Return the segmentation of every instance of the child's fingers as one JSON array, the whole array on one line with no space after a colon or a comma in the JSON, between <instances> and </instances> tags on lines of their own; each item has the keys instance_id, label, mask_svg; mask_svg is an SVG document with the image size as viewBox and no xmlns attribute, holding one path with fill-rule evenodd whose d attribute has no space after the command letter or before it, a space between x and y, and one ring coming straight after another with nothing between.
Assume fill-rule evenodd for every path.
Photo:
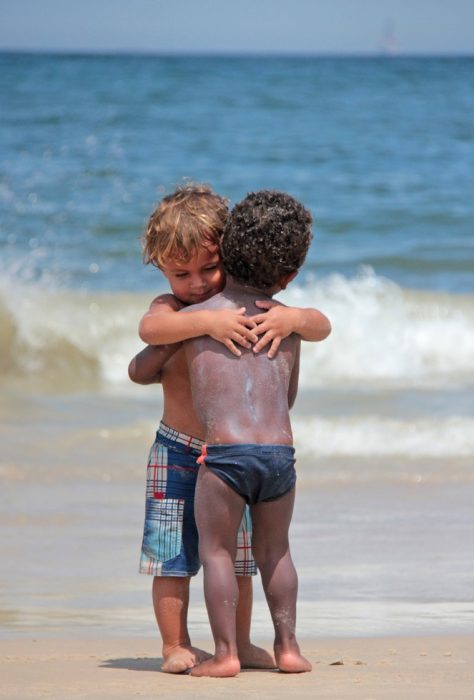
<instances>
[{"instance_id":1,"label":"child's fingers","mask_svg":"<svg viewBox=\"0 0 474 700\"><path fill-rule=\"evenodd\" d=\"M274 336L276 334L280 334L280 328L274 323L269 320L264 318L256 327L254 330L254 333L260 336L268 332L272 332Z\"/></svg>"},{"instance_id":2,"label":"child's fingers","mask_svg":"<svg viewBox=\"0 0 474 700\"><path fill-rule=\"evenodd\" d=\"M231 342L237 343L243 347L248 348L252 347L251 346L251 342L242 334L238 332L234 332L231 337ZM252 344L256 341L252 339Z\"/></svg>"},{"instance_id":3,"label":"child's fingers","mask_svg":"<svg viewBox=\"0 0 474 700\"><path fill-rule=\"evenodd\" d=\"M267 353L268 358L272 359L277 353L281 342L283 338L279 335L274 337L269 330L259 341L253 348L254 352L258 352L271 342L271 346Z\"/></svg>"},{"instance_id":4,"label":"child's fingers","mask_svg":"<svg viewBox=\"0 0 474 700\"><path fill-rule=\"evenodd\" d=\"M274 336L268 331L258 340L258 342L254 345L253 350L256 354L257 353L263 349L266 345L272 341L273 337Z\"/></svg>"},{"instance_id":5,"label":"child's fingers","mask_svg":"<svg viewBox=\"0 0 474 700\"><path fill-rule=\"evenodd\" d=\"M243 325L247 326L249 328L253 329L257 325L255 321L254 317L243 316L239 316L238 318L238 322Z\"/></svg>"},{"instance_id":6,"label":"child's fingers","mask_svg":"<svg viewBox=\"0 0 474 700\"><path fill-rule=\"evenodd\" d=\"M272 358L277 354L282 338L281 336L278 336L274 338L270 348L267 354L268 358Z\"/></svg>"},{"instance_id":7,"label":"child's fingers","mask_svg":"<svg viewBox=\"0 0 474 700\"><path fill-rule=\"evenodd\" d=\"M241 352L234 344L231 339L228 338L223 341L225 346L229 349L231 353L238 357L242 356L241 355Z\"/></svg>"},{"instance_id":8,"label":"child's fingers","mask_svg":"<svg viewBox=\"0 0 474 700\"><path fill-rule=\"evenodd\" d=\"M242 307L236 310L237 316L237 320L236 318L238 324L250 328L254 328L256 325L254 318L245 315L246 307Z\"/></svg>"},{"instance_id":9,"label":"child's fingers","mask_svg":"<svg viewBox=\"0 0 474 700\"><path fill-rule=\"evenodd\" d=\"M264 313L262 314L258 314L252 317L252 319L255 324L255 326L260 326L260 324L265 323L268 319L267 315L268 314Z\"/></svg>"},{"instance_id":10,"label":"child's fingers","mask_svg":"<svg viewBox=\"0 0 474 700\"><path fill-rule=\"evenodd\" d=\"M238 315L238 322L239 324L243 324L249 327L249 328L253 328L256 324L252 317L247 316L245 315L246 309L246 307L242 307L238 309L237 308L236 312Z\"/></svg>"},{"instance_id":11,"label":"child's fingers","mask_svg":"<svg viewBox=\"0 0 474 700\"><path fill-rule=\"evenodd\" d=\"M258 337L256 333L250 328L248 328L244 326L240 326L238 330L238 331L235 332L241 335L241 336L251 343L254 343L258 341Z\"/></svg>"}]
</instances>

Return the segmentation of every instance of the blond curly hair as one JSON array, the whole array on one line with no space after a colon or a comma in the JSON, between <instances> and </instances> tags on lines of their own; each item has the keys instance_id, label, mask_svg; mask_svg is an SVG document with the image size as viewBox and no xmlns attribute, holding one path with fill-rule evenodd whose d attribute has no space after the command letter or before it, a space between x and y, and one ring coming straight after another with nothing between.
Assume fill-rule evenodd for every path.
<instances>
[{"instance_id":1,"label":"blond curly hair","mask_svg":"<svg viewBox=\"0 0 474 700\"><path fill-rule=\"evenodd\" d=\"M228 216L228 200L213 192L209 185L197 183L190 183L183 186L178 186L174 192L164 197L150 216L143 239L143 259L146 264L150 263L161 269L170 259L186 262L204 245L218 245Z\"/></svg>"}]
</instances>

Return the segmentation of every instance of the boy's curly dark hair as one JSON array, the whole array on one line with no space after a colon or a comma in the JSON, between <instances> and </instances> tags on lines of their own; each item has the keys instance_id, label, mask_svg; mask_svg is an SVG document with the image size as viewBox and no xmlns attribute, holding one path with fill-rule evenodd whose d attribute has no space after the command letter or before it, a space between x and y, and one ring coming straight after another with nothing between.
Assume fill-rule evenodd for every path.
<instances>
[{"instance_id":1,"label":"boy's curly dark hair","mask_svg":"<svg viewBox=\"0 0 474 700\"><path fill-rule=\"evenodd\" d=\"M308 210L289 194L272 190L263 190L247 194L246 198L234 206L224 228L221 245L222 255L225 270L238 282L260 289L271 288L287 274L297 271L304 262L312 237L311 229L312 217Z\"/></svg>"}]
</instances>

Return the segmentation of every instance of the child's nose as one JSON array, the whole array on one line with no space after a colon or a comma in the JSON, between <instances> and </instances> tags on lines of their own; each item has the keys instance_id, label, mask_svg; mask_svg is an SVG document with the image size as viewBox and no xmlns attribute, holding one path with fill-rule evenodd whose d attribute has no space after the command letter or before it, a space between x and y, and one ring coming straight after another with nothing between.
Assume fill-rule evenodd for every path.
<instances>
[{"instance_id":1,"label":"child's nose","mask_svg":"<svg viewBox=\"0 0 474 700\"><path fill-rule=\"evenodd\" d=\"M192 287L195 289L199 289L205 286L205 281L203 277L199 275L196 275L196 276L192 278Z\"/></svg>"}]
</instances>

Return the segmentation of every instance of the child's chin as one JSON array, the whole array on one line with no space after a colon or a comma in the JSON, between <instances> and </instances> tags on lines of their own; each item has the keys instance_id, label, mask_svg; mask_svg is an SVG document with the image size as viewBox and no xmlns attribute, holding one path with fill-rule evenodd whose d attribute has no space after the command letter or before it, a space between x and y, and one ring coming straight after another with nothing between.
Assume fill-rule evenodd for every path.
<instances>
[{"instance_id":1,"label":"child's chin","mask_svg":"<svg viewBox=\"0 0 474 700\"><path fill-rule=\"evenodd\" d=\"M210 291L205 294L199 296L195 296L187 303L191 304L195 304L205 302L217 293L217 292L213 290L211 291Z\"/></svg>"}]
</instances>

